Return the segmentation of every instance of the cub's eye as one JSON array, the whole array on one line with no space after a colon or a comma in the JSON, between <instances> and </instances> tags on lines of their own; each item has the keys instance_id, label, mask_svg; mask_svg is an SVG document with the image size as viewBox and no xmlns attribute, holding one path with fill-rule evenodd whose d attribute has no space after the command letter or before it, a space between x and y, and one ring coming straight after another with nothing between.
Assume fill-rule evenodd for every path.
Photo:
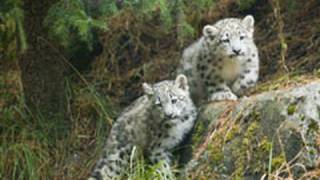
<instances>
[{"instance_id":1,"label":"cub's eye","mask_svg":"<svg viewBox=\"0 0 320 180\"><path fill-rule=\"evenodd\" d=\"M173 99L171 100L172 104L175 104L177 101L177 99Z\"/></svg>"},{"instance_id":2,"label":"cub's eye","mask_svg":"<svg viewBox=\"0 0 320 180\"><path fill-rule=\"evenodd\" d=\"M229 43L230 42L229 39L223 39L225 40L221 40L221 42L225 43Z\"/></svg>"},{"instance_id":3,"label":"cub's eye","mask_svg":"<svg viewBox=\"0 0 320 180\"><path fill-rule=\"evenodd\" d=\"M240 36L240 40L243 40L244 38L244 36Z\"/></svg>"}]
</instances>

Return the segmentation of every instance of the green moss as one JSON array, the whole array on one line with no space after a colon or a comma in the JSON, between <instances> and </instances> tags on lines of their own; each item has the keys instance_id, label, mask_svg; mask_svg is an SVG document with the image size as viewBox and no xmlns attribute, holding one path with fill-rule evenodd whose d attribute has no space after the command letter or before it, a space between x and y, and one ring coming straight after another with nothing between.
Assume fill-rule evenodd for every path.
<instances>
[{"instance_id":1,"label":"green moss","mask_svg":"<svg viewBox=\"0 0 320 180\"><path fill-rule=\"evenodd\" d=\"M236 1L240 9L240 10L244 11L249 9L253 7L255 5L256 1L257 0L238 0Z\"/></svg>"},{"instance_id":2,"label":"green moss","mask_svg":"<svg viewBox=\"0 0 320 180\"><path fill-rule=\"evenodd\" d=\"M214 143L213 143L208 146L209 158L211 162L212 165L217 165L221 163L223 159L224 156L223 151L223 144L220 142L216 142Z\"/></svg>"},{"instance_id":3,"label":"green moss","mask_svg":"<svg viewBox=\"0 0 320 180\"><path fill-rule=\"evenodd\" d=\"M260 112L253 110L248 116L243 119L246 121L250 121L251 122L255 121L259 122L261 120L261 116Z\"/></svg>"},{"instance_id":4,"label":"green moss","mask_svg":"<svg viewBox=\"0 0 320 180\"><path fill-rule=\"evenodd\" d=\"M277 156L272 159L272 169L275 170L279 168L286 160L285 155L286 154L282 153L281 154Z\"/></svg>"},{"instance_id":5,"label":"green moss","mask_svg":"<svg viewBox=\"0 0 320 180\"><path fill-rule=\"evenodd\" d=\"M235 164L236 169L235 170L233 174L233 178L236 179L241 179L245 178L243 176L245 172L245 171L248 167L249 161L247 154L247 153L251 151L253 146L254 140L256 136L257 129L259 128L259 125L257 121L252 121L254 122L250 123L246 130L245 129L244 135L241 141L238 142L241 142L234 145L233 153L236 159ZM257 117L255 112L252 117ZM252 154L253 156L253 153L249 153Z\"/></svg>"},{"instance_id":6,"label":"green moss","mask_svg":"<svg viewBox=\"0 0 320 180\"><path fill-rule=\"evenodd\" d=\"M259 149L264 152L269 152L271 150L272 146L272 143L267 137L263 137L265 138L261 138L263 139L261 140L259 145Z\"/></svg>"},{"instance_id":7,"label":"green moss","mask_svg":"<svg viewBox=\"0 0 320 180\"><path fill-rule=\"evenodd\" d=\"M316 120L311 119L309 125L308 124L308 129L307 133L315 132L319 132L319 126Z\"/></svg>"},{"instance_id":8,"label":"green moss","mask_svg":"<svg viewBox=\"0 0 320 180\"><path fill-rule=\"evenodd\" d=\"M193 147L194 147L198 146L201 141L203 138L203 134L206 130L206 128L203 122L200 121L202 120L199 120L195 127L195 128L192 138L193 143Z\"/></svg>"},{"instance_id":9,"label":"green moss","mask_svg":"<svg viewBox=\"0 0 320 180\"><path fill-rule=\"evenodd\" d=\"M287 111L288 115L292 115L296 112L297 108L297 104L291 104L287 107Z\"/></svg>"},{"instance_id":10,"label":"green moss","mask_svg":"<svg viewBox=\"0 0 320 180\"><path fill-rule=\"evenodd\" d=\"M234 125L227 133L225 137L225 142L231 141L237 134L239 134L240 129L239 125Z\"/></svg>"},{"instance_id":11,"label":"green moss","mask_svg":"<svg viewBox=\"0 0 320 180\"><path fill-rule=\"evenodd\" d=\"M233 145L233 150L232 154L234 154L235 160L235 169L232 175L232 179L244 179L244 175L246 172L255 173L262 173L266 171L268 159L267 158L271 148L272 148L272 143L267 136L262 136L261 131L261 125L260 123L261 117L259 112L253 112L247 117L249 122L248 126L244 130L241 134L243 134L241 140L237 143Z\"/></svg>"}]
</instances>

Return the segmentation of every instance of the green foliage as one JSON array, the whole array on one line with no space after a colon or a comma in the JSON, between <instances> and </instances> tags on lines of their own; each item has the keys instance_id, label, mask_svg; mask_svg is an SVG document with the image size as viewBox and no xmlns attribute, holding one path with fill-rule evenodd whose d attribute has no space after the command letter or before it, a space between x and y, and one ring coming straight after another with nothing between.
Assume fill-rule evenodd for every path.
<instances>
[{"instance_id":1,"label":"green foliage","mask_svg":"<svg viewBox=\"0 0 320 180\"><path fill-rule=\"evenodd\" d=\"M298 6L297 0L285 0L287 1L282 1L281 3L283 7L287 7L289 13L293 13L297 10L299 9L299 4Z\"/></svg>"},{"instance_id":2,"label":"green foliage","mask_svg":"<svg viewBox=\"0 0 320 180\"><path fill-rule=\"evenodd\" d=\"M4 58L13 59L15 58L17 50L18 51L23 52L26 48L27 47L25 34L23 28L22 24L23 20L23 13L21 8L20 8L22 4L21 0L5 0L5 1L1 3L0 10L0 54L4 54Z\"/></svg>"},{"instance_id":3,"label":"green foliage","mask_svg":"<svg viewBox=\"0 0 320 180\"><path fill-rule=\"evenodd\" d=\"M128 11L134 11L134 16L146 22L152 20L156 22L160 19L161 30L165 32L170 32L174 24L174 19L175 5L173 1L167 0L135 0L133 1L129 0L119 1L120 4L117 5L117 1L111 0L106 0L102 1L97 4L93 4L93 2L86 0L77 0L73 1L61 1L52 7L50 9L47 17L45 23L54 39L61 43L66 47L70 46L72 41L80 40L81 41L90 44L92 40L92 29L98 29L107 30L107 26L113 26L110 21L110 17L121 16L121 12ZM183 21L179 26L181 26L183 37L187 37L194 34L194 29L187 21ZM196 5L201 9L208 7L215 1L213 0L202 0L196 3L194 2L191 3ZM193 6L189 6L189 2L183 2L183 11L187 12L193 10ZM91 16L97 17L99 20L92 18Z\"/></svg>"},{"instance_id":4,"label":"green foliage","mask_svg":"<svg viewBox=\"0 0 320 180\"><path fill-rule=\"evenodd\" d=\"M198 10L203 10L207 8L212 6L217 0L200 0L198 1L194 1L198 7L200 9ZM186 4L188 3L187 1Z\"/></svg>"},{"instance_id":5,"label":"green foliage","mask_svg":"<svg viewBox=\"0 0 320 180\"><path fill-rule=\"evenodd\" d=\"M69 47L72 41L78 41L87 43L89 48L91 47L92 39L92 28L106 29L106 26L104 22L99 20L94 19L87 15L83 2L79 0L75 0L73 1L61 1L57 3L51 7L45 20L45 26L49 29L49 33L53 39L60 43L65 47Z\"/></svg>"},{"instance_id":6,"label":"green foliage","mask_svg":"<svg viewBox=\"0 0 320 180\"><path fill-rule=\"evenodd\" d=\"M176 179L173 174L169 169L165 168L163 161L160 162L154 165L151 165L146 162L141 157L139 158L135 158L134 161L131 161L129 166L130 166L126 171L126 173L125 173L127 177L123 179L134 180L148 180L152 179L161 180L174 180Z\"/></svg>"},{"instance_id":7,"label":"green foliage","mask_svg":"<svg viewBox=\"0 0 320 180\"><path fill-rule=\"evenodd\" d=\"M124 10L131 9L135 12L137 17L141 18L152 19L155 17L153 16L159 15L161 22L164 26L165 29L170 29L171 26L173 21L172 10L174 4L169 0L133 0L135 1L129 0L124 0L122 9Z\"/></svg>"},{"instance_id":8,"label":"green foliage","mask_svg":"<svg viewBox=\"0 0 320 180\"><path fill-rule=\"evenodd\" d=\"M258 1L256 0L237 0L237 3L241 11L242 10L247 10L254 6L254 4Z\"/></svg>"}]
</instances>

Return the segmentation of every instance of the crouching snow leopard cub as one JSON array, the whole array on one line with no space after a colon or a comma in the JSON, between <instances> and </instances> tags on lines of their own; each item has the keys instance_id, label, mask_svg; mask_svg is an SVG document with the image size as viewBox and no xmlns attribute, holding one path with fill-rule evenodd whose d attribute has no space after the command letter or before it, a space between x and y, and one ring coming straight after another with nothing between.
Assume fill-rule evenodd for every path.
<instances>
[{"instance_id":1,"label":"crouching snow leopard cub","mask_svg":"<svg viewBox=\"0 0 320 180\"><path fill-rule=\"evenodd\" d=\"M258 79L259 63L258 51L253 39L254 27L254 19L251 15L247 15L244 19L230 18L223 19L217 22L213 25L206 25L203 29L203 36L196 42L184 50L182 60L178 72L186 74L189 80L192 97L195 99L207 98L212 101L227 100L237 100L237 96L242 95L246 89L255 85Z\"/></svg>"},{"instance_id":2,"label":"crouching snow leopard cub","mask_svg":"<svg viewBox=\"0 0 320 180\"><path fill-rule=\"evenodd\" d=\"M118 118L113 126L110 134L102 157L96 165L89 179L114 179L123 176L129 164L130 156L134 147L146 157L152 163L163 161L168 165L170 164L171 150L179 144L187 133L191 130L195 122L197 114L196 108L191 99L189 93L189 88L186 76L182 75L178 75L174 81L165 80L152 85L145 83L143 85L145 95L134 101L130 106L126 108Z\"/></svg>"}]
</instances>

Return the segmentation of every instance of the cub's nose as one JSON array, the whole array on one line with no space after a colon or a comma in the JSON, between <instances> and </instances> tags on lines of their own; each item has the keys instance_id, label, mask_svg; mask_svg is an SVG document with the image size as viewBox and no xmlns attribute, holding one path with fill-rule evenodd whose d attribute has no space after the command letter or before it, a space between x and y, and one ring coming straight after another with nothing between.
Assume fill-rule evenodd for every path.
<instances>
[{"instance_id":1,"label":"cub's nose","mask_svg":"<svg viewBox=\"0 0 320 180\"><path fill-rule=\"evenodd\" d=\"M240 49L232 49L233 53L237 55L239 55L241 51Z\"/></svg>"}]
</instances>

